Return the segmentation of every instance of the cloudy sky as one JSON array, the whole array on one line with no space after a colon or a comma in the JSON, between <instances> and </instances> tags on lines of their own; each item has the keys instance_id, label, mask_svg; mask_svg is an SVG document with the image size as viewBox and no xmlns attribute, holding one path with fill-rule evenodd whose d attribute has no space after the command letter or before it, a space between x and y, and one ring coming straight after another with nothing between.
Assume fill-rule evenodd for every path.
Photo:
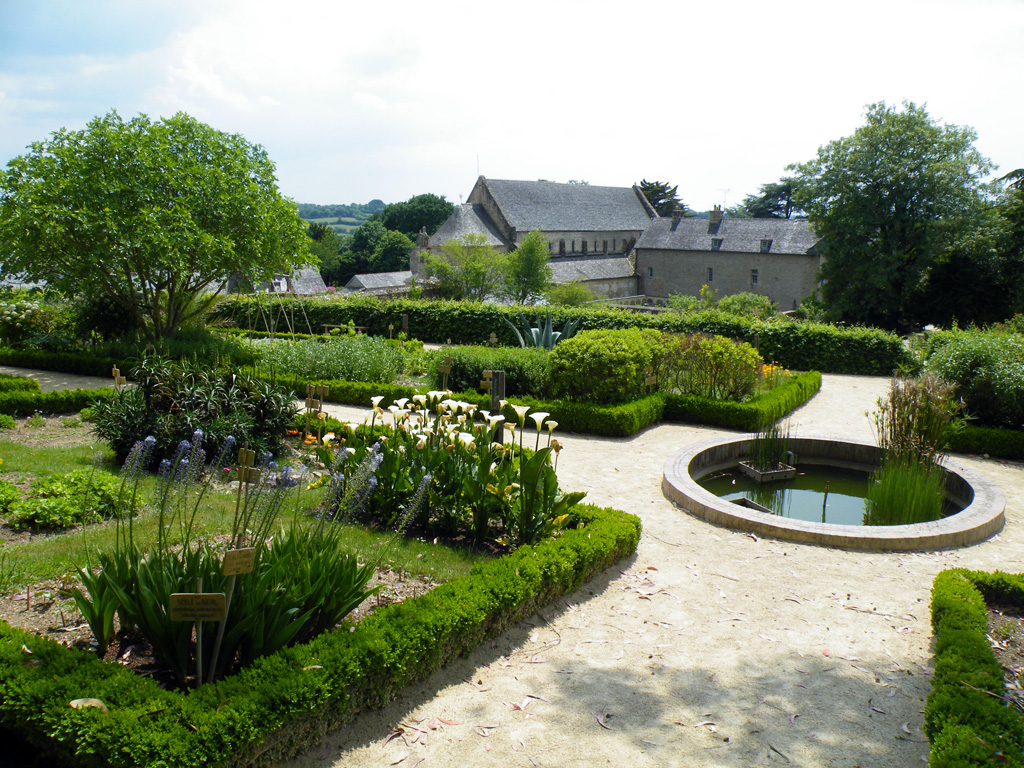
<instances>
[{"instance_id":1,"label":"cloudy sky","mask_svg":"<svg viewBox=\"0 0 1024 768\"><path fill-rule=\"evenodd\" d=\"M784 174L786 164L812 159L820 145L852 133L863 121L864 106L876 101L926 103L933 119L975 128L978 149L1006 171L1024 165L1024 0L859 0L852 2L627 0L480 2L282 2L278 0L0 0L0 164L60 127L83 128L91 118L115 109L126 118L142 112L154 118L184 111L214 127L265 146L276 164L282 193L300 202L337 203L401 200L428 191L458 202L468 194L478 174L507 179L585 180L598 185L628 185L644 178L677 184L684 203L697 210L734 203Z\"/></svg>"}]
</instances>

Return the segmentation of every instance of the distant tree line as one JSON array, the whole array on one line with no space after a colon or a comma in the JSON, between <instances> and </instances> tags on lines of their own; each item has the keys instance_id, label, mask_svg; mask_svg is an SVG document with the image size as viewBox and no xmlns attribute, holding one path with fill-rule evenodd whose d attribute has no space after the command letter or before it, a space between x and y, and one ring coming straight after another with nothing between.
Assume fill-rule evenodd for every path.
<instances>
[{"instance_id":1,"label":"distant tree line","mask_svg":"<svg viewBox=\"0 0 1024 768\"><path fill-rule=\"evenodd\" d=\"M320 261L320 274L328 286L343 287L355 274L398 271L409 269L408 256L414 247L417 234L422 230L432 235L454 210L454 205L441 196L427 193L414 196L406 201L384 205L379 199L364 205L320 205L299 204L300 215L306 218L323 218L335 216L335 211L376 208L349 236L338 235L326 223L310 222L307 233L310 239L310 250Z\"/></svg>"},{"instance_id":2,"label":"distant tree line","mask_svg":"<svg viewBox=\"0 0 1024 768\"><path fill-rule=\"evenodd\" d=\"M330 218L353 218L361 220L381 211L385 208L385 204L380 199L375 199L365 204L358 203L322 205L306 203L297 203L298 211L300 217L307 220Z\"/></svg>"}]
</instances>

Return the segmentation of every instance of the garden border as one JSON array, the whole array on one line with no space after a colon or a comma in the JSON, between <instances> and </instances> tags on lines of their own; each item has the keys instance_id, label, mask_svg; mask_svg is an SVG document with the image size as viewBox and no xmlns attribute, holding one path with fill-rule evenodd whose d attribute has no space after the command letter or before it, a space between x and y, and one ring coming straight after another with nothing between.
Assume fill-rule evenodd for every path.
<instances>
[{"instance_id":1,"label":"garden border","mask_svg":"<svg viewBox=\"0 0 1024 768\"><path fill-rule=\"evenodd\" d=\"M88 653L68 649L50 639L37 637L0 622L0 726L15 729L37 747L55 758L83 768L98 766L264 766L295 753L365 710L382 706L406 686L418 682L556 598L574 591L609 566L635 552L641 529L639 518L617 510L580 504L570 517L579 526L531 547L525 546L495 561L475 566L469 575L450 581L415 599L381 609L356 625L344 626L309 642L264 658L237 675L184 694L161 690L153 680L139 677L123 667L104 664ZM72 709L69 701L88 697L105 701L109 714L92 707Z\"/></svg>"},{"instance_id":2,"label":"garden border","mask_svg":"<svg viewBox=\"0 0 1024 768\"><path fill-rule=\"evenodd\" d=\"M933 583L931 601L932 624L935 638L933 689L927 698L925 709L925 731L931 743L929 765L935 768L965 768L996 765L1024 766L1024 716L1002 703L1005 686L1002 669L991 648L987 635L987 602L1000 602L1024 608L1024 574L991 573L961 569L939 572Z\"/></svg>"}]
</instances>

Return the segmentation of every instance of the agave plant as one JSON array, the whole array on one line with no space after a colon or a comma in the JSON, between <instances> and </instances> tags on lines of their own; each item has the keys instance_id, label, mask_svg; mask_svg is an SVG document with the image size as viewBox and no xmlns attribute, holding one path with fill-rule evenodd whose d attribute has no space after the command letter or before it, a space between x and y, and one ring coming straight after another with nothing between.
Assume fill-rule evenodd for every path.
<instances>
[{"instance_id":1,"label":"agave plant","mask_svg":"<svg viewBox=\"0 0 1024 768\"><path fill-rule=\"evenodd\" d=\"M536 326L530 326L524 318L522 333L506 318L502 318L507 325L512 329L522 347L537 347L550 351L558 341L569 338L575 334L578 329L577 323L571 318L567 320L561 331L554 331L552 314L549 310L546 314L546 319L542 322L539 314L536 319Z\"/></svg>"}]
</instances>

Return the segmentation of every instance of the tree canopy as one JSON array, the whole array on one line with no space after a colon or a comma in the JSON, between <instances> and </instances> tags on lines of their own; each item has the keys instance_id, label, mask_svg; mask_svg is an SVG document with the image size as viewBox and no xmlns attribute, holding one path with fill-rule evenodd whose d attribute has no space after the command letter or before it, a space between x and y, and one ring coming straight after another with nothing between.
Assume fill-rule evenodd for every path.
<instances>
[{"instance_id":1,"label":"tree canopy","mask_svg":"<svg viewBox=\"0 0 1024 768\"><path fill-rule=\"evenodd\" d=\"M821 147L815 159L795 166L795 204L807 212L822 243L823 298L831 314L845 320L892 328L900 322L922 320L921 285L939 256L985 204L982 177L991 170L991 163L974 148L975 132L967 127L936 124L923 107L905 101L902 109L879 103L867 106L866 123L850 135Z\"/></svg>"},{"instance_id":2,"label":"tree canopy","mask_svg":"<svg viewBox=\"0 0 1024 768\"><path fill-rule=\"evenodd\" d=\"M645 179L638 184L641 192L655 210L659 216L670 216L677 211L685 211L686 207L677 195L678 185L671 186L666 182L649 182Z\"/></svg>"},{"instance_id":3,"label":"tree canopy","mask_svg":"<svg viewBox=\"0 0 1024 768\"><path fill-rule=\"evenodd\" d=\"M436 291L440 297L459 300L482 301L498 292L502 284L505 257L493 247L486 244L485 236L478 234L468 234L456 240L450 240L441 246L442 254L427 254L425 266L427 275L437 282Z\"/></svg>"},{"instance_id":4,"label":"tree canopy","mask_svg":"<svg viewBox=\"0 0 1024 768\"><path fill-rule=\"evenodd\" d=\"M780 218L789 219L794 215L802 212L796 205L794 200L795 182L793 178L782 178L779 182L762 185L758 194L746 196L741 206L750 218Z\"/></svg>"},{"instance_id":5,"label":"tree canopy","mask_svg":"<svg viewBox=\"0 0 1024 768\"><path fill-rule=\"evenodd\" d=\"M505 258L504 269L504 287L503 292L507 299L515 303L522 304L533 302L545 291L552 278L552 269L549 263L549 251L548 242L539 229L527 234L516 249Z\"/></svg>"},{"instance_id":6,"label":"tree canopy","mask_svg":"<svg viewBox=\"0 0 1024 768\"><path fill-rule=\"evenodd\" d=\"M153 123L144 114L126 122L115 112L93 119L83 131L58 130L46 141L32 143L27 154L12 159L0 177L0 266L6 274L24 274L28 279L45 281L70 295L100 295L128 311L150 337L166 336L205 311L233 275L261 282L310 260L306 230L292 202L279 195L273 165L262 147L248 143L242 136L219 132L183 113Z\"/></svg>"},{"instance_id":7,"label":"tree canopy","mask_svg":"<svg viewBox=\"0 0 1024 768\"><path fill-rule=\"evenodd\" d=\"M428 234L433 234L455 210L455 206L442 196L428 193L415 196L404 202L388 204L379 214L379 219L385 228L402 233L413 240L421 229L425 228Z\"/></svg>"}]
</instances>

